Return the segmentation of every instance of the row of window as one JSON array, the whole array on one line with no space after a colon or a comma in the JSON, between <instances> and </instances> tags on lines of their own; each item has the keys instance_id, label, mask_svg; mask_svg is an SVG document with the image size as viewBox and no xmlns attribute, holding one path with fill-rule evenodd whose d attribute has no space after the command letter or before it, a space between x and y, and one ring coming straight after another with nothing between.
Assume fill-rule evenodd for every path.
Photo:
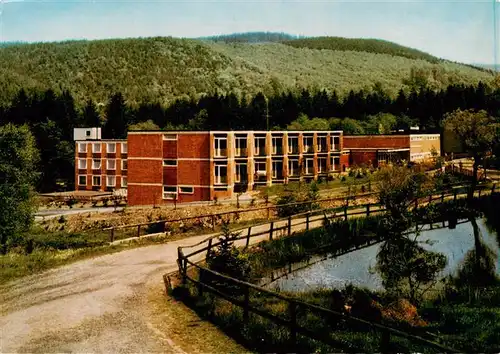
<instances>
[{"instance_id":1,"label":"row of window","mask_svg":"<svg viewBox=\"0 0 500 354\"><path fill-rule=\"evenodd\" d=\"M116 168L116 160L114 159L106 159L106 169L109 170L115 170ZM101 169L102 165L102 163L101 159L92 159L92 169L97 170L97 169ZM78 169L87 169L87 159L78 159ZM127 170L128 167L127 160L121 160L121 170Z\"/></svg>"},{"instance_id":2,"label":"row of window","mask_svg":"<svg viewBox=\"0 0 500 354\"><path fill-rule=\"evenodd\" d=\"M180 194L193 194L194 192L194 187L190 186L171 186L165 185L167 186L163 186L163 197L164 199L173 200L177 199L177 195Z\"/></svg>"},{"instance_id":3,"label":"row of window","mask_svg":"<svg viewBox=\"0 0 500 354\"><path fill-rule=\"evenodd\" d=\"M227 156L227 137L216 137L214 139L214 145L215 157L223 157ZM245 156L247 153L247 137L235 137L235 156ZM254 155L265 155L266 137L255 136L254 139ZM271 154L283 154L283 137L271 137ZM299 150L298 143L299 136L290 136L288 139L288 154L298 153ZM303 153L313 153L313 136L303 136ZM327 152L327 137L321 137L317 137L317 152ZM340 136L331 136L330 151L335 151L340 149Z\"/></svg>"},{"instance_id":4,"label":"row of window","mask_svg":"<svg viewBox=\"0 0 500 354\"><path fill-rule=\"evenodd\" d=\"M101 153L102 151L102 144L106 144L106 149L107 153L116 153L116 144L121 144L121 153L124 154L128 152L128 147L126 142L121 143L100 143L102 142L94 143L87 143L82 142L78 143L78 152L81 153L87 153L87 145L90 144L92 145L92 153Z\"/></svg>"},{"instance_id":5,"label":"row of window","mask_svg":"<svg viewBox=\"0 0 500 354\"><path fill-rule=\"evenodd\" d=\"M116 176L106 176L106 186L109 187L115 187L116 185ZM92 186L101 186L102 179L101 176L92 176ZM79 175L78 178L79 186L86 186L87 184L87 175ZM126 188L127 186L127 177L122 175L121 180L121 188Z\"/></svg>"},{"instance_id":6,"label":"row of window","mask_svg":"<svg viewBox=\"0 0 500 354\"><path fill-rule=\"evenodd\" d=\"M440 138L440 136L438 135L433 135L431 136L411 136L411 141L415 141L430 140L439 140Z\"/></svg>"},{"instance_id":7,"label":"row of window","mask_svg":"<svg viewBox=\"0 0 500 354\"><path fill-rule=\"evenodd\" d=\"M227 184L227 164L216 163L214 167L214 184ZM235 167L236 171L235 178L235 183L243 182L248 180L248 170L247 163L236 163ZM296 177L300 176L300 165L298 159L290 159L288 162L288 177ZM271 167L272 178L283 178L283 161L272 161L272 169ZM254 161L254 169L256 177L262 177L267 175L266 161ZM305 175L309 175L314 174L314 158L306 158L304 160L303 171ZM327 158L318 157L317 162L317 173L324 173L328 172L327 163ZM337 171L340 166L340 157L330 157L330 171Z\"/></svg>"}]
</instances>

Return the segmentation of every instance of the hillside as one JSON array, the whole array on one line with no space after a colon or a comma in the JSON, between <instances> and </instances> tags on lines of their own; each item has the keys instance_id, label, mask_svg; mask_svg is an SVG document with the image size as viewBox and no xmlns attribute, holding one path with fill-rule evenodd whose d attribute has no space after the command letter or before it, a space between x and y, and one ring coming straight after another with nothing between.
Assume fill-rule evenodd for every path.
<instances>
[{"instance_id":1,"label":"hillside","mask_svg":"<svg viewBox=\"0 0 500 354\"><path fill-rule=\"evenodd\" d=\"M416 76L424 76L431 88L442 88L451 83L476 83L481 80L490 82L493 74L466 66L445 62L434 63L427 60L395 55L352 50L311 49L298 44L302 39L285 43L244 44L158 37L152 38L87 41L71 41L56 43L19 44L0 48L0 104L5 103L21 88L32 90L41 90L52 88L57 91L69 89L79 104L90 98L99 103L105 103L112 92L121 91L131 104L146 101L156 101L166 104L179 97L194 97L213 92L225 93L232 92L249 95L262 91L268 95L278 91L304 87L334 89L343 94L352 89L370 89L377 83L381 83L383 88L393 94L406 85L411 85Z\"/></svg>"},{"instance_id":2,"label":"hillside","mask_svg":"<svg viewBox=\"0 0 500 354\"><path fill-rule=\"evenodd\" d=\"M203 37L197 39L203 40L207 40L216 42L235 43L254 43L277 42L289 41L296 39L299 37L284 33L270 32L248 32L246 33L238 33L223 35Z\"/></svg>"}]
</instances>

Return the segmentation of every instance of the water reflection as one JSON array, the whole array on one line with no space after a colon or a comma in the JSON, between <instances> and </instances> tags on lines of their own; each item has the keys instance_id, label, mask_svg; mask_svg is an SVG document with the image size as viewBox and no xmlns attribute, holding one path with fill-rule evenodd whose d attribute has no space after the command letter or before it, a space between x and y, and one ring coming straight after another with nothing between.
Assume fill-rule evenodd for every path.
<instances>
[{"instance_id":1,"label":"water reflection","mask_svg":"<svg viewBox=\"0 0 500 354\"><path fill-rule=\"evenodd\" d=\"M296 272L285 278L281 278L268 286L288 291L304 291L322 288L342 288L348 284L366 287L373 290L383 290L381 276L374 271L381 244L377 244L358 251L335 258L328 259ZM478 254L476 250L478 245L474 233L473 227L470 222L459 224L452 230L447 228L430 230L425 228L419 237L419 241L431 241L432 244L420 244L424 249L443 254L447 257L447 263L439 276L456 275L462 269L469 269L471 256L476 261L476 255L485 260L479 263L483 269L492 269L493 273L500 274L499 246L497 242L495 233L491 232L486 225L484 219L478 219L477 224L481 236L480 243L483 247Z\"/></svg>"}]
</instances>

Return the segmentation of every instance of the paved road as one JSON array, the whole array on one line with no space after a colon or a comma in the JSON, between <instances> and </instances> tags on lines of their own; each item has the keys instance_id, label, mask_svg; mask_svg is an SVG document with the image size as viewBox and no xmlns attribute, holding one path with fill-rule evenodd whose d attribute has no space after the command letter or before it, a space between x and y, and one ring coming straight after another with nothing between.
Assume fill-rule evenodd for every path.
<instances>
[{"instance_id":1,"label":"paved road","mask_svg":"<svg viewBox=\"0 0 500 354\"><path fill-rule=\"evenodd\" d=\"M0 287L0 311L1 315L0 324L1 343L0 352L4 353L21 352L76 352L129 353L176 352L180 351L169 338L169 333L156 329L148 310L147 292L154 287L158 288L162 283L162 275L176 269L177 246L190 245L206 239L209 235L203 235L159 245L144 247L82 261L35 275L23 278ZM269 229L269 224L252 227L252 235ZM252 244L269 236L251 238ZM293 226L292 231L300 230L305 226ZM321 225L321 220L313 222L311 227ZM274 226L284 226L283 221ZM204 256L200 254L198 259Z\"/></svg>"}]
</instances>

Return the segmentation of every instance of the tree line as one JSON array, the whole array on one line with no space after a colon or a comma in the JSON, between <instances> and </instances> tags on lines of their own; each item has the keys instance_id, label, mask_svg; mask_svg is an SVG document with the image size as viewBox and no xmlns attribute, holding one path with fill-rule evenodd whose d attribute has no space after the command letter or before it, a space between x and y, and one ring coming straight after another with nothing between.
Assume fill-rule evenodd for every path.
<instances>
[{"instance_id":1,"label":"tree line","mask_svg":"<svg viewBox=\"0 0 500 354\"><path fill-rule=\"evenodd\" d=\"M65 183L67 188L73 187L74 171L74 156L73 127L102 127L102 138L125 138L128 129L199 130L242 130L291 129L342 129L346 134L387 133L395 129L405 129L416 124L426 132L438 132L442 130L441 122L444 115L457 109L471 109L484 110L493 116L500 116L500 88L493 88L480 82L477 86L451 85L444 90L434 91L424 87L406 92L402 90L393 99L380 87L375 87L371 92L351 91L343 98L335 92L302 90L298 93L286 92L268 98L261 92L252 97L239 97L235 94L221 95L216 93L197 99L177 99L166 107L157 102L146 102L132 105L127 103L126 98L122 93L114 93L105 105L98 105L89 99L83 107L79 108L69 90L58 94L51 90L35 93L20 90L7 106L0 107L0 125L11 123L18 125L27 124L34 135L40 154L39 170L41 174L37 188L40 192L57 190L59 182Z\"/></svg>"}]
</instances>

